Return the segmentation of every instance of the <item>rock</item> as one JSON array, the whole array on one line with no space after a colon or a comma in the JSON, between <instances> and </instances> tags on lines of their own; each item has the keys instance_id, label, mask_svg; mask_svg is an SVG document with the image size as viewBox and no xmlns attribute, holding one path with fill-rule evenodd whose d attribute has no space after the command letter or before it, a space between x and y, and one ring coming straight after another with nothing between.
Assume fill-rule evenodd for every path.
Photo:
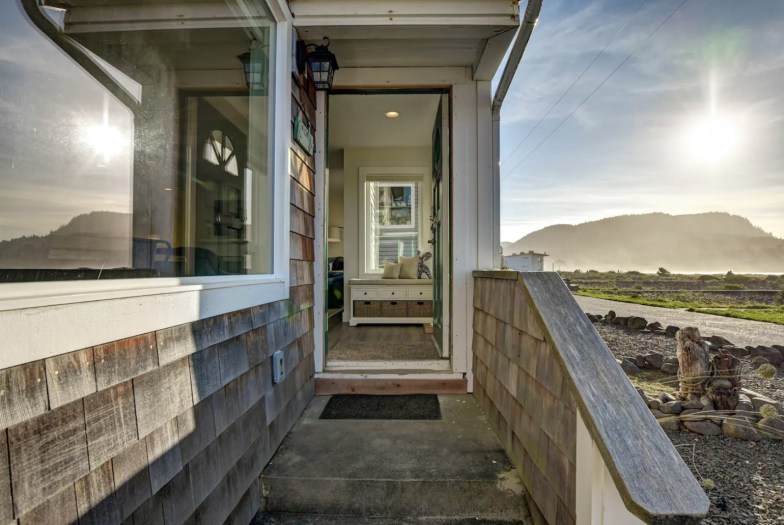
<instances>
[{"instance_id":1,"label":"rock","mask_svg":"<svg viewBox=\"0 0 784 525\"><path fill-rule=\"evenodd\" d=\"M782 407L780 402L771 399L766 397L756 397L751 399L751 403L755 411L759 411L761 407L767 404L773 405L779 414L783 413L782 412Z\"/></svg>"},{"instance_id":2,"label":"rock","mask_svg":"<svg viewBox=\"0 0 784 525\"><path fill-rule=\"evenodd\" d=\"M784 353L776 349L771 347L761 346L757 346L751 354L755 357L762 357L768 360L769 363L775 366L781 366L784 361Z\"/></svg>"},{"instance_id":3,"label":"rock","mask_svg":"<svg viewBox=\"0 0 784 525\"><path fill-rule=\"evenodd\" d=\"M685 400L685 401L690 402L699 402L700 396L696 394L692 393L690 393L686 399Z\"/></svg>"},{"instance_id":4,"label":"rock","mask_svg":"<svg viewBox=\"0 0 784 525\"><path fill-rule=\"evenodd\" d=\"M649 408L655 410L659 410L661 405L661 402L657 399L651 399L648 403Z\"/></svg>"},{"instance_id":5,"label":"rock","mask_svg":"<svg viewBox=\"0 0 784 525\"><path fill-rule=\"evenodd\" d=\"M713 436L722 435L722 427L710 421L705 420L701 421L687 420L681 420L683 426L690 431L702 435Z\"/></svg>"},{"instance_id":6,"label":"rock","mask_svg":"<svg viewBox=\"0 0 784 525\"><path fill-rule=\"evenodd\" d=\"M660 393L658 397L659 400L663 403L667 403L676 400L674 396L672 394L666 393Z\"/></svg>"},{"instance_id":7,"label":"rock","mask_svg":"<svg viewBox=\"0 0 784 525\"><path fill-rule=\"evenodd\" d=\"M670 325L666 327L665 332L668 336L674 337L676 334L680 329L678 326Z\"/></svg>"},{"instance_id":8,"label":"rock","mask_svg":"<svg viewBox=\"0 0 784 525\"><path fill-rule=\"evenodd\" d=\"M632 316L628 318L626 326L632 330L642 330L648 325L647 320L641 317Z\"/></svg>"},{"instance_id":9,"label":"rock","mask_svg":"<svg viewBox=\"0 0 784 525\"><path fill-rule=\"evenodd\" d=\"M621 363L621 368L628 374L636 375L640 373L640 368L633 362L628 359L624 359Z\"/></svg>"},{"instance_id":10,"label":"rock","mask_svg":"<svg viewBox=\"0 0 784 525\"><path fill-rule=\"evenodd\" d=\"M761 435L766 438L776 440L784 440L784 420L780 416L775 418L764 418L757 423Z\"/></svg>"},{"instance_id":11,"label":"rock","mask_svg":"<svg viewBox=\"0 0 784 525\"><path fill-rule=\"evenodd\" d=\"M593 314L587 313L586 312L586 317L588 318L590 322L594 323L598 321L598 320Z\"/></svg>"},{"instance_id":12,"label":"rock","mask_svg":"<svg viewBox=\"0 0 784 525\"><path fill-rule=\"evenodd\" d=\"M646 328L647 329L651 331L659 331L663 330L661 323L657 321L658 322L654 322L647 325Z\"/></svg>"},{"instance_id":13,"label":"rock","mask_svg":"<svg viewBox=\"0 0 784 525\"><path fill-rule=\"evenodd\" d=\"M606 314L605 319L610 320L614 319L616 317L616 313L612 310L611 310Z\"/></svg>"},{"instance_id":14,"label":"rock","mask_svg":"<svg viewBox=\"0 0 784 525\"><path fill-rule=\"evenodd\" d=\"M750 363L752 367L756 369L757 368L763 364L770 364L770 362L764 357L760 356L756 356L751 359Z\"/></svg>"},{"instance_id":15,"label":"rock","mask_svg":"<svg viewBox=\"0 0 784 525\"><path fill-rule=\"evenodd\" d=\"M677 374L679 370L679 365L676 363L664 363L660 369L664 372L673 375L677 375Z\"/></svg>"},{"instance_id":16,"label":"rock","mask_svg":"<svg viewBox=\"0 0 784 525\"><path fill-rule=\"evenodd\" d=\"M708 410L712 411L715 410L714 404L713 401L706 396L702 396L700 399L700 403L704 406L704 410Z\"/></svg>"},{"instance_id":17,"label":"rock","mask_svg":"<svg viewBox=\"0 0 784 525\"><path fill-rule=\"evenodd\" d=\"M754 408L750 401L739 401L735 408L735 413L750 413L754 411Z\"/></svg>"},{"instance_id":18,"label":"rock","mask_svg":"<svg viewBox=\"0 0 784 525\"><path fill-rule=\"evenodd\" d=\"M726 339L720 336L713 335L705 340L716 345L720 347L731 346L735 346Z\"/></svg>"},{"instance_id":19,"label":"rock","mask_svg":"<svg viewBox=\"0 0 784 525\"><path fill-rule=\"evenodd\" d=\"M679 401L671 401L666 403L661 407L660 406L661 411L665 413L669 413L677 415L682 413L683 409L683 402Z\"/></svg>"},{"instance_id":20,"label":"rock","mask_svg":"<svg viewBox=\"0 0 784 525\"><path fill-rule=\"evenodd\" d=\"M645 360L644 356L638 354L635 358L634 360L638 367L643 368L647 366L647 362Z\"/></svg>"},{"instance_id":21,"label":"rock","mask_svg":"<svg viewBox=\"0 0 784 525\"><path fill-rule=\"evenodd\" d=\"M654 417L658 419L667 417L667 415L656 409L651 409L650 411L654 416Z\"/></svg>"},{"instance_id":22,"label":"rock","mask_svg":"<svg viewBox=\"0 0 784 525\"><path fill-rule=\"evenodd\" d=\"M726 348L730 354L735 357L740 358L746 357L751 353L748 349L740 347L733 347L735 346Z\"/></svg>"},{"instance_id":23,"label":"rock","mask_svg":"<svg viewBox=\"0 0 784 525\"><path fill-rule=\"evenodd\" d=\"M762 439L762 434L757 430L757 425L753 422L741 417L733 417L731 418L726 418L722 424L722 431L726 436L750 441L758 441Z\"/></svg>"},{"instance_id":24,"label":"rock","mask_svg":"<svg viewBox=\"0 0 784 525\"><path fill-rule=\"evenodd\" d=\"M704 406L699 400L689 400L683 404L683 409L686 410L701 410L705 407Z\"/></svg>"},{"instance_id":25,"label":"rock","mask_svg":"<svg viewBox=\"0 0 784 525\"><path fill-rule=\"evenodd\" d=\"M656 369L660 369L664 363L664 357L661 353L655 352L651 352L643 356L646 362L654 368Z\"/></svg>"},{"instance_id":26,"label":"rock","mask_svg":"<svg viewBox=\"0 0 784 525\"><path fill-rule=\"evenodd\" d=\"M647 404L648 400L647 396L643 390L644 389L638 388L636 388L636 390L646 404L647 407Z\"/></svg>"},{"instance_id":27,"label":"rock","mask_svg":"<svg viewBox=\"0 0 784 525\"><path fill-rule=\"evenodd\" d=\"M780 345L774 344L775 345L771 345L771 347L780 351L783 353L784 353L784 345Z\"/></svg>"},{"instance_id":28,"label":"rock","mask_svg":"<svg viewBox=\"0 0 784 525\"><path fill-rule=\"evenodd\" d=\"M613 318L612 317L611 323L612 325L623 326L625 327L628 319L627 317L623 317L617 316Z\"/></svg>"},{"instance_id":29,"label":"rock","mask_svg":"<svg viewBox=\"0 0 784 525\"><path fill-rule=\"evenodd\" d=\"M692 408L688 409L684 407L683 408L680 414L682 416L688 416L694 414L700 414L702 411L702 409L696 409ZM698 419L697 417L696 417L689 418L693 420Z\"/></svg>"},{"instance_id":30,"label":"rock","mask_svg":"<svg viewBox=\"0 0 784 525\"><path fill-rule=\"evenodd\" d=\"M657 421L661 427L665 430L676 431L680 430L680 425L679 421L675 418L670 418L666 417L664 418L657 418Z\"/></svg>"},{"instance_id":31,"label":"rock","mask_svg":"<svg viewBox=\"0 0 784 525\"><path fill-rule=\"evenodd\" d=\"M679 364L677 357L665 357L664 362L664 363Z\"/></svg>"},{"instance_id":32,"label":"rock","mask_svg":"<svg viewBox=\"0 0 784 525\"><path fill-rule=\"evenodd\" d=\"M708 351L711 352L718 352L721 347L713 343L708 343Z\"/></svg>"}]
</instances>

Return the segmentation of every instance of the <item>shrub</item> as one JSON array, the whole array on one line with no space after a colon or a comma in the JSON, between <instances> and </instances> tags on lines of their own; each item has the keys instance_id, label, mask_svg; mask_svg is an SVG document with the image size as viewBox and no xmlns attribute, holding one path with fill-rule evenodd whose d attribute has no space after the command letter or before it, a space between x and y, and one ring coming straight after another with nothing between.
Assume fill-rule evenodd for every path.
<instances>
[{"instance_id":1,"label":"shrub","mask_svg":"<svg viewBox=\"0 0 784 525\"><path fill-rule=\"evenodd\" d=\"M670 276L671 274L671 272L667 270L667 269L663 267L659 267L658 272L657 270L657 275L661 277Z\"/></svg>"},{"instance_id":2,"label":"shrub","mask_svg":"<svg viewBox=\"0 0 784 525\"><path fill-rule=\"evenodd\" d=\"M721 279L720 277L713 275L699 275L698 280L704 283L706 282L717 281Z\"/></svg>"},{"instance_id":3,"label":"shrub","mask_svg":"<svg viewBox=\"0 0 784 525\"><path fill-rule=\"evenodd\" d=\"M766 363L762 363L757 370L757 374L764 379L772 379L776 374L776 368L772 364Z\"/></svg>"},{"instance_id":4,"label":"shrub","mask_svg":"<svg viewBox=\"0 0 784 525\"><path fill-rule=\"evenodd\" d=\"M784 304L784 290L781 290L775 295L774 300L775 304L780 306Z\"/></svg>"},{"instance_id":5,"label":"shrub","mask_svg":"<svg viewBox=\"0 0 784 525\"><path fill-rule=\"evenodd\" d=\"M742 284L733 284L729 283L731 284L725 284L723 287L724 290L733 291L741 290L745 290L746 286Z\"/></svg>"},{"instance_id":6,"label":"shrub","mask_svg":"<svg viewBox=\"0 0 784 525\"><path fill-rule=\"evenodd\" d=\"M760 407L760 414L765 418L775 418L778 414L776 407L770 404L765 404Z\"/></svg>"}]
</instances>

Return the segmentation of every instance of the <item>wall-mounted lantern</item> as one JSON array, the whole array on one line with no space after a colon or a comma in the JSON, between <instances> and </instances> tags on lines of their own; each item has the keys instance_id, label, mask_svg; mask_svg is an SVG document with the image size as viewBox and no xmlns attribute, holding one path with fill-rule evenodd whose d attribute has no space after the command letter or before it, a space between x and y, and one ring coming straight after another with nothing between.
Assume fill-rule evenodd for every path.
<instances>
[{"instance_id":1,"label":"wall-mounted lantern","mask_svg":"<svg viewBox=\"0 0 784 525\"><path fill-rule=\"evenodd\" d=\"M267 94L268 88L268 80L266 58L263 48L255 40L251 44L251 51L245 52L241 54L237 57L241 62L246 85L253 95L263 95Z\"/></svg>"},{"instance_id":2,"label":"wall-mounted lantern","mask_svg":"<svg viewBox=\"0 0 784 525\"><path fill-rule=\"evenodd\" d=\"M325 91L331 89L334 77L334 73L339 67L335 55L328 50L330 43L329 38L325 37L326 45L321 45L307 44L306 49L305 60L309 66L313 76L313 80L316 90L321 91Z\"/></svg>"}]
</instances>

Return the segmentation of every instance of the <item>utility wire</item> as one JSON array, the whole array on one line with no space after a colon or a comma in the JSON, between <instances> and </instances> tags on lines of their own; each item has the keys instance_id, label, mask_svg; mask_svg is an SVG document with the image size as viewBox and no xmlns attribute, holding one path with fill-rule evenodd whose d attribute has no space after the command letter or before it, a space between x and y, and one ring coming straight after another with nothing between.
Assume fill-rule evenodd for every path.
<instances>
[{"instance_id":1,"label":"utility wire","mask_svg":"<svg viewBox=\"0 0 784 525\"><path fill-rule=\"evenodd\" d=\"M648 1L644 0L642 2L617 32L594 57L561 95L550 107L534 126L530 129L523 139L519 142L501 163L502 167L508 161L538 128L555 108L574 87L594 64L605 52L612 42L614 42L632 21L640 10Z\"/></svg>"},{"instance_id":2,"label":"utility wire","mask_svg":"<svg viewBox=\"0 0 784 525\"><path fill-rule=\"evenodd\" d=\"M636 54L667 22L686 4L688 0L683 0L638 46L620 63L613 69L609 75L602 80L580 103L555 126L547 136L541 141L519 162L512 168L502 180L506 178L510 175L529 158L551 137L556 133L567 120L591 98L602 86Z\"/></svg>"}]
</instances>

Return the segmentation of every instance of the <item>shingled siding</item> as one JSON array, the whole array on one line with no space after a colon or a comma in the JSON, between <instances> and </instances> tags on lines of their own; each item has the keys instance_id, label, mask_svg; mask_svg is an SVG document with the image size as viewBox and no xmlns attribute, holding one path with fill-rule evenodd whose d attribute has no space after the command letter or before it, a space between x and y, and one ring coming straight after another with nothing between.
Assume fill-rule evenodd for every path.
<instances>
[{"instance_id":1,"label":"shingled siding","mask_svg":"<svg viewBox=\"0 0 784 525\"><path fill-rule=\"evenodd\" d=\"M126 523L135 525L249 523L260 506L259 474L314 394L313 251L314 179L313 160L293 143L291 161L290 299L180 325L0 371L0 524L80 523L85 524ZM295 109L311 122L315 113L312 93L300 89L299 79L292 80ZM285 354L286 378L273 386L271 354L280 348Z\"/></svg>"},{"instance_id":2,"label":"shingled siding","mask_svg":"<svg viewBox=\"0 0 784 525\"><path fill-rule=\"evenodd\" d=\"M546 340L541 321L531 306L530 296L516 279L483 278L475 276L473 356L474 395L486 413L500 440L521 474L528 493L549 524L575 524L576 404L550 343ZM515 278L517 273L505 272Z\"/></svg>"}]
</instances>

